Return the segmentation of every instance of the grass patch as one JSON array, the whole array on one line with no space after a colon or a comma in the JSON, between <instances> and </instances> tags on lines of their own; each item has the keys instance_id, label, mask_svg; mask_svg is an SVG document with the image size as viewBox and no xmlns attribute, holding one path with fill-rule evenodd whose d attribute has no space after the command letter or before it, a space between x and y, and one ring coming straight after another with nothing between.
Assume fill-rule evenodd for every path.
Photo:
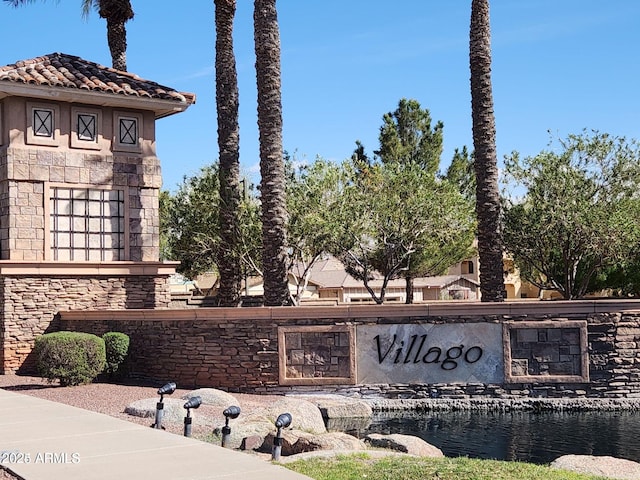
<instances>
[{"instance_id":1,"label":"grass patch","mask_svg":"<svg viewBox=\"0 0 640 480\"><path fill-rule=\"evenodd\" d=\"M554 469L546 466L517 462L470 459L465 457L447 458L398 457L394 456L375 458L361 454L343 455L332 458L323 458L302 460L282 465L287 468L317 480L349 480L353 479L380 480L548 480L602 480L603 477L592 476Z\"/></svg>"}]
</instances>

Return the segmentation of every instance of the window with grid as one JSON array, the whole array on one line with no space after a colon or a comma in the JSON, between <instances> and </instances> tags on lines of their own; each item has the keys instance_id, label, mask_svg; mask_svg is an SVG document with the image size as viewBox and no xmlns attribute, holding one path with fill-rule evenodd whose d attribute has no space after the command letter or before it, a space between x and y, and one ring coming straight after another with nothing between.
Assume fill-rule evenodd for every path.
<instances>
[{"instance_id":1,"label":"window with grid","mask_svg":"<svg viewBox=\"0 0 640 480\"><path fill-rule=\"evenodd\" d=\"M35 136L42 137L53 138L54 134L54 111L51 109L33 108L33 133Z\"/></svg>"},{"instance_id":2,"label":"window with grid","mask_svg":"<svg viewBox=\"0 0 640 480\"><path fill-rule=\"evenodd\" d=\"M78 188L52 187L50 201L51 259L59 261L113 261L124 260L125 219L124 194L123 190L109 190Z\"/></svg>"}]
</instances>

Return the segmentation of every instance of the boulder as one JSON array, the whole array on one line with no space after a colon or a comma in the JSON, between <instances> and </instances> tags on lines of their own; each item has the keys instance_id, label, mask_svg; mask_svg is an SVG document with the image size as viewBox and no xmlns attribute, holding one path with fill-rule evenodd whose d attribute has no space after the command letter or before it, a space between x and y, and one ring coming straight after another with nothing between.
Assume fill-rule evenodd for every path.
<instances>
[{"instance_id":1,"label":"boulder","mask_svg":"<svg viewBox=\"0 0 640 480\"><path fill-rule=\"evenodd\" d=\"M240 445L240 450L259 450L264 442L264 437L257 435L254 435L243 438Z\"/></svg>"},{"instance_id":2,"label":"boulder","mask_svg":"<svg viewBox=\"0 0 640 480\"><path fill-rule=\"evenodd\" d=\"M364 401L339 395L301 395L299 396L314 404L320 409L322 416L326 419L349 418L372 418L372 409L370 405Z\"/></svg>"},{"instance_id":3,"label":"boulder","mask_svg":"<svg viewBox=\"0 0 640 480\"><path fill-rule=\"evenodd\" d=\"M275 421L280 414L285 413L290 413L292 417L292 423L290 428L316 434L326 433L325 424L319 409L312 403L308 401L296 398L288 397L280 397L270 404L255 408L245 416L244 413L238 419L238 423L250 422L254 423L260 419L265 419L269 423L272 430L275 430Z\"/></svg>"},{"instance_id":4,"label":"boulder","mask_svg":"<svg viewBox=\"0 0 640 480\"><path fill-rule=\"evenodd\" d=\"M365 442L373 447L389 449L417 456L430 457L444 457L443 452L438 448L426 442L420 438L415 436L399 434L384 435L380 434L370 434L364 437Z\"/></svg>"},{"instance_id":5,"label":"boulder","mask_svg":"<svg viewBox=\"0 0 640 480\"><path fill-rule=\"evenodd\" d=\"M243 410L241 415L237 419L230 422L231 431L228 446L235 449L241 448L243 444L255 445L255 438L249 442L245 439L258 436L263 439L269 434L275 435L276 430L275 423L278 416L283 413L290 413L292 417L292 423L289 429L294 429L316 434L327 433L322 416L318 408L313 404L305 400L286 397L279 397L267 405L256 406L249 411ZM214 430L213 434L221 439L222 433L221 427ZM289 431L284 428L284 432Z\"/></svg>"},{"instance_id":6,"label":"boulder","mask_svg":"<svg viewBox=\"0 0 640 480\"><path fill-rule=\"evenodd\" d=\"M307 442L310 446L314 446L316 450L330 450L353 451L365 450L367 447L365 443L356 437L340 432L329 432L324 434L312 436L308 438L303 437L298 441L302 443ZM312 451L311 448L305 451Z\"/></svg>"},{"instance_id":7,"label":"boulder","mask_svg":"<svg viewBox=\"0 0 640 480\"><path fill-rule=\"evenodd\" d=\"M270 433L275 432L274 422L266 417L261 417L253 415L250 419L241 415L237 420L232 420L229 425L231 430L227 446L233 449L243 449L252 450L256 449L257 444L259 448L264 442L264 438ZM221 443L222 435L222 427L218 427L213 430L213 434Z\"/></svg>"},{"instance_id":8,"label":"boulder","mask_svg":"<svg viewBox=\"0 0 640 480\"><path fill-rule=\"evenodd\" d=\"M152 424L155 422L156 408L159 398L148 398L146 399L137 400L126 406L124 412L130 415L140 417L153 419ZM185 415L185 411L183 407L185 401L181 399L169 398L163 398L163 422L182 422Z\"/></svg>"},{"instance_id":9,"label":"boulder","mask_svg":"<svg viewBox=\"0 0 640 480\"><path fill-rule=\"evenodd\" d=\"M301 453L322 450L358 451L367 449L366 444L357 438L350 435L338 432L332 432L321 434L313 434L296 430L287 430L282 432L282 443L281 454L284 456L296 455ZM275 436L275 431L267 435L259 451L267 452L271 452Z\"/></svg>"},{"instance_id":10,"label":"boulder","mask_svg":"<svg viewBox=\"0 0 640 480\"><path fill-rule=\"evenodd\" d=\"M579 473L594 475L610 478L629 480L640 480L640 463L624 459L607 456L573 455L566 455L558 458L551 463L552 468L567 470Z\"/></svg>"},{"instance_id":11,"label":"boulder","mask_svg":"<svg viewBox=\"0 0 640 480\"><path fill-rule=\"evenodd\" d=\"M357 417L352 418L329 418L324 420L328 431L335 431L358 435L358 433L364 431L370 427L372 423L372 418Z\"/></svg>"},{"instance_id":12,"label":"boulder","mask_svg":"<svg viewBox=\"0 0 640 480\"><path fill-rule=\"evenodd\" d=\"M200 396L204 405L209 405L220 408L222 411L231 405L240 406L240 402L232 395L224 391L212 388L201 388L189 392L182 397L184 400L194 396Z\"/></svg>"}]
</instances>

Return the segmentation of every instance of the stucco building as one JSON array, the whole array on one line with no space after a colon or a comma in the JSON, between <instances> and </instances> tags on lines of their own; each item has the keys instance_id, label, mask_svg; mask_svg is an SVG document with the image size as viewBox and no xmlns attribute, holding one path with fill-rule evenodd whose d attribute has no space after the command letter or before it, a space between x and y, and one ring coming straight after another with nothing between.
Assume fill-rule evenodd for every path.
<instances>
[{"instance_id":1,"label":"stucco building","mask_svg":"<svg viewBox=\"0 0 640 480\"><path fill-rule=\"evenodd\" d=\"M171 302L167 277L175 271L175 264L159 263L159 192L161 185L160 163L156 155L155 120L184 111L195 102L195 96L70 55L54 53L0 67L0 347L0 372L14 371L28 363L34 337L46 331L57 312L64 310L94 309L167 308Z\"/></svg>"},{"instance_id":2,"label":"stucco building","mask_svg":"<svg viewBox=\"0 0 640 480\"><path fill-rule=\"evenodd\" d=\"M373 303L372 297L364 286L363 282L354 278L347 273L343 265L337 258L328 255L315 263L311 269L303 296L303 302L310 303L319 302L340 304L347 303ZM477 255L452 265L445 275L420 277L414 279L414 303L438 300L480 300L479 258ZM505 289L507 293L507 299L537 298L539 290L520 278L519 272L511 259L505 257L504 261ZM406 284L404 279L389 280L386 288L385 301L389 303L404 303L406 299ZM296 294L296 286L304 283L303 275L304 270L301 266L298 273L295 268L289 276L289 283L292 294ZM373 277L369 283L374 291L379 295L383 280L382 276L374 272ZM250 294L262 295L262 283L257 283L250 288Z\"/></svg>"}]
</instances>

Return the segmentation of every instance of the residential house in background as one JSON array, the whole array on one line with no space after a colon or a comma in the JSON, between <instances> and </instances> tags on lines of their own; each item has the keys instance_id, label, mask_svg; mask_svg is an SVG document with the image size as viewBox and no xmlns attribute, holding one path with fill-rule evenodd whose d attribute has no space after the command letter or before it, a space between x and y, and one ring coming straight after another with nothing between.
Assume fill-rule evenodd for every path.
<instances>
[{"instance_id":1,"label":"residential house in background","mask_svg":"<svg viewBox=\"0 0 640 480\"><path fill-rule=\"evenodd\" d=\"M371 296L362 282L349 275L342 264L337 258L327 255L320 260L312 267L302 299L302 304L313 302L353 303L372 302ZM439 300L480 300L479 279L479 258L475 256L451 266L446 275L422 277L414 280L414 303ZM512 260L505 258L505 288L509 299L530 298L537 298L538 292L536 288L521 280ZM405 282L403 278L388 282L385 298L386 303L404 303L406 299ZM294 271L289 277L290 291L295 294L297 284L303 283L301 267L298 272ZM382 284L382 277L371 280L370 285L378 294ZM253 292L260 295L260 285L254 285Z\"/></svg>"},{"instance_id":2,"label":"residential house in background","mask_svg":"<svg viewBox=\"0 0 640 480\"><path fill-rule=\"evenodd\" d=\"M507 294L505 299L538 298L540 290L524 280L520 276L519 271L512 258L506 255L503 259L504 281L505 289ZM479 257L476 255L465 260L451 267L448 273L450 275L459 275L479 283L480 279L479 272Z\"/></svg>"},{"instance_id":3,"label":"residential house in background","mask_svg":"<svg viewBox=\"0 0 640 480\"><path fill-rule=\"evenodd\" d=\"M305 268L297 264L289 274L289 289L292 296L296 296L298 291L302 292L301 305L329 305L361 303L372 303L373 299L362 282L349 275L345 270L343 264L336 258L327 254L313 265L305 281L303 277ZM479 258L475 256L464 260L450 267L446 275L415 278L414 283L414 303L441 300L480 300L479 277ZM508 299L539 298L539 289L520 278L519 273L512 260L505 256L504 262L505 286ZM406 303L406 285L404 279L396 279L388 283L385 296L385 303ZM196 278L197 293L193 295L215 296L217 276L213 274L206 274ZM256 298L263 295L263 286L261 277L253 276L243 280L242 291L245 298ZM368 283L379 294L383 278L379 276ZM188 302L188 298L183 298L181 303ZM204 305L209 305L205 302L197 300ZM246 302L252 305L256 302Z\"/></svg>"},{"instance_id":4,"label":"residential house in background","mask_svg":"<svg viewBox=\"0 0 640 480\"><path fill-rule=\"evenodd\" d=\"M333 301L337 303L354 303L371 302L372 298L362 282L349 275L340 261L335 257L328 255L321 259L312 267L306 290L303 296L303 301ZM472 276L465 276L454 270L445 275L416 278L414 282L414 302L441 300L477 300L479 293L479 282ZM389 281L386 289L385 302L390 303L404 303L406 299L406 284L403 278ZM301 272L296 275L290 274L290 288L294 293L296 283L301 281ZM374 291L379 292L382 284L382 278L378 277L369 282Z\"/></svg>"}]
</instances>

